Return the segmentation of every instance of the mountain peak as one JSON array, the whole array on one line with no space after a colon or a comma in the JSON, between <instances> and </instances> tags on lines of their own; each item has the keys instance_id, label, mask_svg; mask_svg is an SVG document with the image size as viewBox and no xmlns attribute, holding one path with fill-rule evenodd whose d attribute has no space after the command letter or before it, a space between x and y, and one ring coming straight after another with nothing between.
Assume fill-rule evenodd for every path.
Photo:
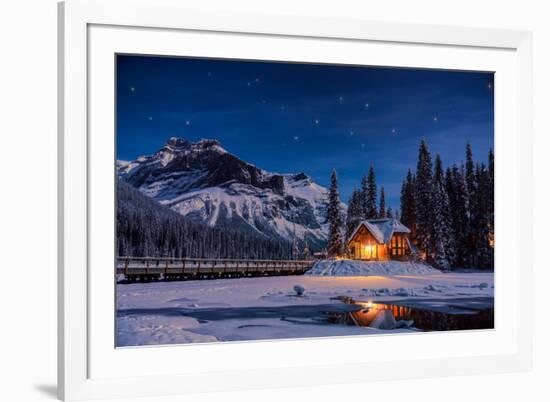
<instances>
[{"instance_id":1,"label":"mountain peak","mask_svg":"<svg viewBox=\"0 0 550 402\"><path fill-rule=\"evenodd\" d=\"M167 141L166 145L168 145L174 147L185 147L191 144L190 143L187 139L176 137L172 137Z\"/></svg>"},{"instance_id":2,"label":"mountain peak","mask_svg":"<svg viewBox=\"0 0 550 402\"><path fill-rule=\"evenodd\" d=\"M184 138L176 137L171 137L167 142L164 149L177 150L194 150L199 151L208 150L215 151L219 153L226 153L228 152L224 149L219 141L214 139L201 139L196 142L192 142Z\"/></svg>"},{"instance_id":3,"label":"mountain peak","mask_svg":"<svg viewBox=\"0 0 550 402\"><path fill-rule=\"evenodd\" d=\"M324 201L327 190L316 184L303 172L282 174L269 172L244 161L224 149L219 141L212 139L201 139L194 142L184 138L173 137L168 139L163 148L154 154L132 162L119 169L120 176L125 182L184 216L214 226L243 230L270 238L292 240L296 236L320 247L326 240L328 227L324 222Z\"/></svg>"}]
</instances>

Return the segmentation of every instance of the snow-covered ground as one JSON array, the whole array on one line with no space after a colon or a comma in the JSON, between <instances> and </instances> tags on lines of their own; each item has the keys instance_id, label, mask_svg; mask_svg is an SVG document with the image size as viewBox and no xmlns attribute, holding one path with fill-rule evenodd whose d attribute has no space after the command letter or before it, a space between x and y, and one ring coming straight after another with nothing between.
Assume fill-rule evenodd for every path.
<instances>
[{"instance_id":1,"label":"snow-covered ground","mask_svg":"<svg viewBox=\"0 0 550 402\"><path fill-rule=\"evenodd\" d=\"M423 275L371 276L351 276L333 277L312 275L209 280L200 281L117 284L117 346L270 339L346 335L355 335L402 331L415 331L414 327L387 330L327 323L327 313L357 311L357 305L345 304L335 297L347 296L360 301L406 301L439 305L458 300L471 300L473 304L483 299L485 304L494 297L493 273L432 273ZM297 284L305 289L303 295L299 296L294 288Z\"/></svg>"},{"instance_id":2,"label":"snow-covered ground","mask_svg":"<svg viewBox=\"0 0 550 402\"><path fill-rule=\"evenodd\" d=\"M316 262L312 269L306 273L306 275L325 276L358 276L381 275L406 275L410 274L417 275L436 274L441 272L428 265L420 262L406 261L368 261L346 260L321 260Z\"/></svg>"}]
</instances>

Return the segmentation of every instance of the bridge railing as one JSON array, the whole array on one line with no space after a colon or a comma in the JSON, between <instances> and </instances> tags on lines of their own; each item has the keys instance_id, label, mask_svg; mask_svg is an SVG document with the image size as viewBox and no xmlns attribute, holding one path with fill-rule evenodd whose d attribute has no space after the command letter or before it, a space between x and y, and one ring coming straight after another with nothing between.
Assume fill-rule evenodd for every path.
<instances>
[{"instance_id":1,"label":"bridge railing","mask_svg":"<svg viewBox=\"0 0 550 402\"><path fill-rule=\"evenodd\" d=\"M181 258L157 257L136 257L124 256L117 257L116 268L116 273L124 276L128 279L137 278L142 280L147 279L193 279L209 279L221 277L255 276L262 275L296 275L303 274L313 266L315 261L309 260L261 260L227 259Z\"/></svg>"}]
</instances>

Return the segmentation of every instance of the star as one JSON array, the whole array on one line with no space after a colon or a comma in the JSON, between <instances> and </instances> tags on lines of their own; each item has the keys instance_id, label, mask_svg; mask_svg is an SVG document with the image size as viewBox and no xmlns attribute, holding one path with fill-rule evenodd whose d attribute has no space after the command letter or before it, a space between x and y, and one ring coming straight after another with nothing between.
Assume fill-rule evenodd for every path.
<instances>
[{"instance_id":1,"label":"star","mask_svg":"<svg viewBox=\"0 0 550 402\"><path fill-rule=\"evenodd\" d=\"M490 82L488 85L487 83L487 88L490 89L492 89L493 86Z\"/></svg>"},{"instance_id":2,"label":"star","mask_svg":"<svg viewBox=\"0 0 550 402\"><path fill-rule=\"evenodd\" d=\"M365 146L365 144L363 143L361 143L361 147L364 148Z\"/></svg>"},{"instance_id":3,"label":"star","mask_svg":"<svg viewBox=\"0 0 550 402\"><path fill-rule=\"evenodd\" d=\"M189 126L191 123L189 120L186 120L185 123L185 125Z\"/></svg>"},{"instance_id":4,"label":"star","mask_svg":"<svg viewBox=\"0 0 550 402\"><path fill-rule=\"evenodd\" d=\"M247 86L251 86L251 82L247 82Z\"/></svg>"},{"instance_id":5,"label":"star","mask_svg":"<svg viewBox=\"0 0 550 402\"><path fill-rule=\"evenodd\" d=\"M315 119L314 122L317 126L320 122L320 120L319 119Z\"/></svg>"},{"instance_id":6,"label":"star","mask_svg":"<svg viewBox=\"0 0 550 402\"><path fill-rule=\"evenodd\" d=\"M364 107L365 105L365 108L369 108L370 104L369 106L369 103L365 103Z\"/></svg>"},{"instance_id":7,"label":"star","mask_svg":"<svg viewBox=\"0 0 550 402\"><path fill-rule=\"evenodd\" d=\"M340 96L339 98L339 102L343 102L344 99L343 96Z\"/></svg>"},{"instance_id":8,"label":"star","mask_svg":"<svg viewBox=\"0 0 550 402\"><path fill-rule=\"evenodd\" d=\"M299 137L298 136L294 136L293 138L295 141L299 140Z\"/></svg>"},{"instance_id":9,"label":"star","mask_svg":"<svg viewBox=\"0 0 550 402\"><path fill-rule=\"evenodd\" d=\"M354 134L354 131L350 131L349 134L351 136L355 135Z\"/></svg>"},{"instance_id":10,"label":"star","mask_svg":"<svg viewBox=\"0 0 550 402\"><path fill-rule=\"evenodd\" d=\"M397 130L394 128L392 128L391 131L392 134L396 134Z\"/></svg>"},{"instance_id":11,"label":"star","mask_svg":"<svg viewBox=\"0 0 550 402\"><path fill-rule=\"evenodd\" d=\"M133 87L130 87L130 91L132 92L135 92L135 87L131 86Z\"/></svg>"},{"instance_id":12,"label":"star","mask_svg":"<svg viewBox=\"0 0 550 402\"><path fill-rule=\"evenodd\" d=\"M438 117L436 116L433 117L433 122L436 123L438 122Z\"/></svg>"},{"instance_id":13,"label":"star","mask_svg":"<svg viewBox=\"0 0 550 402\"><path fill-rule=\"evenodd\" d=\"M256 83L260 82L260 78L255 78L255 82L258 82Z\"/></svg>"},{"instance_id":14,"label":"star","mask_svg":"<svg viewBox=\"0 0 550 402\"><path fill-rule=\"evenodd\" d=\"M152 115L151 117L150 115L148 118L149 121L152 121L153 119Z\"/></svg>"}]
</instances>

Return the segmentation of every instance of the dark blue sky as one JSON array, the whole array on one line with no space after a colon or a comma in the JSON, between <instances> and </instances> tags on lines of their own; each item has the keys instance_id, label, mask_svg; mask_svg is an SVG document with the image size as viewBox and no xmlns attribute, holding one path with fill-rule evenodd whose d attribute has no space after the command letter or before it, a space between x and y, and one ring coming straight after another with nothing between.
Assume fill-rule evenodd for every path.
<instances>
[{"instance_id":1,"label":"dark blue sky","mask_svg":"<svg viewBox=\"0 0 550 402\"><path fill-rule=\"evenodd\" d=\"M493 147L493 74L448 71L240 61L119 55L117 61L117 159L129 160L156 152L172 135L195 141L204 138L216 138L229 151L244 160L269 171L284 173L304 172L321 185L327 186L331 170L335 168L339 175L342 198L345 202L372 162L375 167L379 186L384 185L388 202L394 209L399 207L400 186L408 168L415 168L419 141L425 136L433 155L439 152L445 165L463 161L466 141L472 144L475 159L485 160L489 149Z\"/></svg>"}]
</instances>

